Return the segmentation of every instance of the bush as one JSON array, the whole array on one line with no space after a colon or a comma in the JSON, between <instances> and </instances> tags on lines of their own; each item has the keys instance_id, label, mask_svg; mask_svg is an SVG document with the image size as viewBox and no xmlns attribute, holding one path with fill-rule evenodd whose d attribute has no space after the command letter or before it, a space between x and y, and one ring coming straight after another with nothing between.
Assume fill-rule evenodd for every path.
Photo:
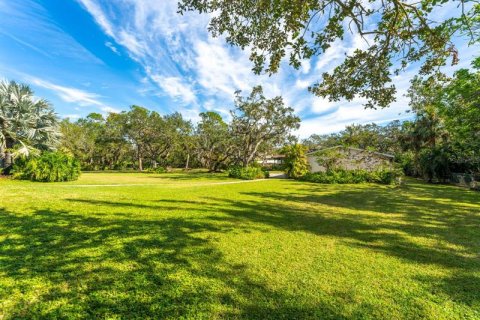
<instances>
[{"instance_id":1,"label":"bush","mask_svg":"<svg viewBox=\"0 0 480 320\"><path fill-rule=\"evenodd\" d=\"M162 173L166 173L167 171L167 169L163 167L159 167L155 168L149 168L143 171L143 172L150 173L155 173L159 174Z\"/></svg>"},{"instance_id":2,"label":"bush","mask_svg":"<svg viewBox=\"0 0 480 320\"><path fill-rule=\"evenodd\" d=\"M232 166L229 170L229 177L231 177L246 180L250 180L267 178L269 177L269 173L268 171L258 167L250 167Z\"/></svg>"},{"instance_id":3,"label":"bush","mask_svg":"<svg viewBox=\"0 0 480 320\"><path fill-rule=\"evenodd\" d=\"M401 167L405 175L410 176L416 176L418 175L418 171L416 166L415 159L413 152L402 152L404 153L397 154L395 159L396 161Z\"/></svg>"},{"instance_id":4,"label":"bush","mask_svg":"<svg viewBox=\"0 0 480 320\"><path fill-rule=\"evenodd\" d=\"M372 182L370 183L391 184L398 184L403 174L400 170L395 169L385 170L384 169L370 172L363 170L346 170L338 169L336 170L331 170L324 172L308 173L301 177L300 180L318 183L333 184L354 184Z\"/></svg>"},{"instance_id":5,"label":"bush","mask_svg":"<svg viewBox=\"0 0 480 320\"><path fill-rule=\"evenodd\" d=\"M432 182L436 180L444 182L450 177L449 163L449 159L450 155L448 149L442 146L438 147L426 148L420 151L419 158L419 165L421 173L428 182Z\"/></svg>"},{"instance_id":6,"label":"bush","mask_svg":"<svg viewBox=\"0 0 480 320\"><path fill-rule=\"evenodd\" d=\"M74 157L58 152L46 152L37 157L33 157L18 159L15 161L12 172L13 174L13 178L18 179L45 182L56 182L77 180L80 174L80 163Z\"/></svg>"},{"instance_id":7,"label":"bush","mask_svg":"<svg viewBox=\"0 0 480 320\"><path fill-rule=\"evenodd\" d=\"M308 173L309 167L306 155L307 147L300 144L295 144L293 145L285 146L282 150L282 152L285 156L285 172L288 177L296 179Z\"/></svg>"}]
</instances>

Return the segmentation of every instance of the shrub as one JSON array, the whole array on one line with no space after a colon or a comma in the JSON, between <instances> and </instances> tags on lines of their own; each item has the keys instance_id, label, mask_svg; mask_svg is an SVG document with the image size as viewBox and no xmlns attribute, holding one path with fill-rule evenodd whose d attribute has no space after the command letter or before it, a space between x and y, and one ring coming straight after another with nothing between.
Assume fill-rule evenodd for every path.
<instances>
[{"instance_id":1,"label":"shrub","mask_svg":"<svg viewBox=\"0 0 480 320\"><path fill-rule=\"evenodd\" d=\"M333 184L354 184L372 182L370 183L391 184L398 184L403 174L401 170L395 169L383 170L385 169L370 172L363 170L346 170L338 169L336 170L331 170L324 172L308 173L301 177L300 180L318 183Z\"/></svg>"},{"instance_id":2,"label":"shrub","mask_svg":"<svg viewBox=\"0 0 480 320\"><path fill-rule=\"evenodd\" d=\"M418 171L415 160L415 156L414 156L413 152L402 152L404 153L397 154L395 159L397 163L401 166L403 171L405 175L410 176L416 176L418 175Z\"/></svg>"},{"instance_id":3,"label":"shrub","mask_svg":"<svg viewBox=\"0 0 480 320\"><path fill-rule=\"evenodd\" d=\"M149 168L145 170L144 171L144 172L149 173L155 173L159 174L162 173L166 173L167 171L167 169L163 167L158 167L156 168Z\"/></svg>"},{"instance_id":4,"label":"shrub","mask_svg":"<svg viewBox=\"0 0 480 320\"><path fill-rule=\"evenodd\" d=\"M16 160L12 170L13 178L27 180L45 182L56 182L77 180L80 174L80 164L74 157L58 152L44 152L43 154L37 157L31 157Z\"/></svg>"},{"instance_id":5,"label":"shrub","mask_svg":"<svg viewBox=\"0 0 480 320\"><path fill-rule=\"evenodd\" d=\"M250 180L267 178L269 177L269 173L268 171L258 167L250 167L232 166L229 170L229 177L231 177L246 180Z\"/></svg>"},{"instance_id":6,"label":"shrub","mask_svg":"<svg viewBox=\"0 0 480 320\"><path fill-rule=\"evenodd\" d=\"M293 144L295 145L285 146L282 150L282 152L285 156L285 171L286 175L290 178L298 178L306 174L309 168L307 159L306 155L307 147L300 144Z\"/></svg>"},{"instance_id":7,"label":"shrub","mask_svg":"<svg viewBox=\"0 0 480 320\"><path fill-rule=\"evenodd\" d=\"M448 179L450 175L449 164L449 157L450 155L448 149L442 146L438 147L426 148L420 151L419 158L419 165L421 173L425 179L431 182L434 180L438 180L444 182Z\"/></svg>"}]
</instances>

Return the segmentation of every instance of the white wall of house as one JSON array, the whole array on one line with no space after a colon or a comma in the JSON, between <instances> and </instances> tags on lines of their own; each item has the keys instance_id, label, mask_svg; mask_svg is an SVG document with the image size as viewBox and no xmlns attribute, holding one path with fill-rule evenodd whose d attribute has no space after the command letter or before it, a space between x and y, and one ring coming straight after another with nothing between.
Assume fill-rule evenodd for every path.
<instances>
[{"instance_id":1,"label":"white wall of house","mask_svg":"<svg viewBox=\"0 0 480 320\"><path fill-rule=\"evenodd\" d=\"M322 166L317 163L317 157L312 155L307 155L307 160L310 168L310 172L323 172L327 170Z\"/></svg>"}]
</instances>

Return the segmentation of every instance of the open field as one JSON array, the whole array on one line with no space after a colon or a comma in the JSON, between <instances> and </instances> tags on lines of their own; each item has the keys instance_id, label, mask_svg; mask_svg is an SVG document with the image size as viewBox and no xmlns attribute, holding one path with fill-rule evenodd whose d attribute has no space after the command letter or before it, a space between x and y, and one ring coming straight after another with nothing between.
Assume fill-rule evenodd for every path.
<instances>
[{"instance_id":1,"label":"open field","mask_svg":"<svg viewBox=\"0 0 480 320\"><path fill-rule=\"evenodd\" d=\"M402 187L371 185L320 185L277 179L240 183L225 176L200 173L186 174L88 173L75 182L46 184L0 179L0 319L23 318L206 318L225 318L292 319L296 318L429 319L480 319L480 193L452 187L429 185L412 180Z\"/></svg>"}]
</instances>

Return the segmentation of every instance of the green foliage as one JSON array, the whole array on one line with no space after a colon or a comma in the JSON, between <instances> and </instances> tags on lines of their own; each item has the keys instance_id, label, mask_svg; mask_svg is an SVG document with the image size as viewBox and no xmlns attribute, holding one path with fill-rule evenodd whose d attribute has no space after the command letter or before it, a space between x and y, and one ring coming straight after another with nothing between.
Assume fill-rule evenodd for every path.
<instances>
[{"instance_id":1,"label":"green foliage","mask_svg":"<svg viewBox=\"0 0 480 320\"><path fill-rule=\"evenodd\" d=\"M235 108L232 114L233 119L231 124L233 137L236 144L236 154L238 154L238 159L245 167L254 161L261 147L266 148L281 144L286 141L292 130L299 128L300 122L300 118L294 114L294 109L284 105L281 95L268 100L263 94L263 90L261 86L255 86L249 96L245 97L240 96L240 91L236 91Z\"/></svg>"},{"instance_id":2,"label":"green foliage","mask_svg":"<svg viewBox=\"0 0 480 320\"><path fill-rule=\"evenodd\" d=\"M285 172L287 177L296 179L304 175L309 171L309 167L306 155L307 147L300 144L296 144L292 145L286 146L282 149L281 153L285 155Z\"/></svg>"},{"instance_id":3,"label":"green foliage","mask_svg":"<svg viewBox=\"0 0 480 320\"><path fill-rule=\"evenodd\" d=\"M166 173L167 171L167 169L163 167L159 166L156 168L148 168L145 170L143 171L146 173L158 173L156 174Z\"/></svg>"},{"instance_id":4,"label":"green foliage","mask_svg":"<svg viewBox=\"0 0 480 320\"><path fill-rule=\"evenodd\" d=\"M407 152L399 153L396 158L396 161L402 169L405 175L410 176L417 176L418 171L414 152L408 151Z\"/></svg>"},{"instance_id":5,"label":"green foliage","mask_svg":"<svg viewBox=\"0 0 480 320\"><path fill-rule=\"evenodd\" d=\"M13 167L13 178L18 179L45 182L60 182L77 180L80 175L80 164L74 157L58 152L45 152L38 157L29 157L17 160Z\"/></svg>"},{"instance_id":6,"label":"green foliage","mask_svg":"<svg viewBox=\"0 0 480 320\"><path fill-rule=\"evenodd\" d=\"M33 92L29 86L12 81L10 82L0 82L0 161L0 165L8 171L10 170L14 158L18 156L27 156L40 150L48 150L53 148L58 141L59 134L58 123L58 119L51 105L45 99L36 99Z\"/></svg>"},{"instance_id":7,"label":"green foliage","mask_svg":"<svg viewBox=\"0 0 480 320\"><path fill-rule=\"evenodd\" d=\"M249 0L227 1L205 0L182 0L179 4L180 12L195 11L205 14L212 13L209 30L215 36L223 35L228 43L244 49L248 48L255 73L259 74L265 71L270 74L278 72L284 58L295 68L299 68L305 60L314 59L339 41L347 41L351 37L359 37L365 44L364 48L346 54L342 63L332 66L333 71L323 73L320 80L308 89L317 96L328 97L332 101L338 101L344 98L350 101L359 97L365 98L367 107L385 107L395 100L396 89L393 81L395 76L404 71L409 64L421 62L420 74L429 74L444 66L450 57L453 65L458 62L458 52L452 40L454 36L466 37L471 45L479 41L480 18L478 18L479 6L468 6L463 2L446 17L435 12L442 11L448 0L428 0L415 2L399 1L369 1L367 6L364 1L253 1Z\"/></svg>"},{"instance_id":8,"label":"green foliage","mask_svg":"<svg viewBox=\"0 0 480 320\"><path fill-rule=\"evenodd\" d=\"M449 151L445 147L439 146L440 147L426 148L421 150L419 154L419 160L418 162L421 175L430 182L437 180L443 182L450 178L449 159L450 155Z\"/></svg>"},{"instance_id":9,"label":"green foliage","mask_svg":"<svg viewBox=\"0 0 480 320\"><path fill-rule=\"evenodd\" d=\"M400 170L379 170L375 171L357 170L347 170L338 169L334 170L329 170L325 172L308 173L301 177L300 180L304 181L327 184L349 184L368 183L391 184L398 184L403 174Z\"/></svg>"},{"instance_id":10,"label":"green foliage","mask_svg":"<svg viewBox=\"0 0 480 320\"><path fill-rule=\"evenodd\" d=\"M238 166L233 166L229 168L228 173L229 177L246 180L251 180L268 178L269 176L269 171L263 169L259 167L253 166L246 167Z\"/></svg>"},{"instance_id":11,"label":"green foliage","mask_svg":"<svg viewBox=\"0 0 480 320\"><path fill-rule=\"evenodd\" d=\"M339 148L333 147L327 149L321 150L315 153L317 163L328 171L333 171L339 169L339 164L340 166L341 161L347 157L347 153L341 150L345 148Z\"/></svg>"},{"instance_id":12,"label":"green foliage","mask_svg":"<svg viewBox=\"0 0 480 320\"><path fill-rule=\"evenodd\" d=\"M343 130L337 133L323 135L313 134L308 138L303 140L302 143L312 149L318 150L325 149L341 145L374 151L382 153L397 154L403 151L401 138L403 133L403 123L396 119L385 126L381 126L373 123L362 125L353 124L348 126Z\"/></svg>"},{"instance_id":13,"label":"green foliage","mask_svg":"<svg viewBox=\"0 0 480 320\"><path fill-rule=\"evenodd\" d=\"M212 171L216 171L225 166L230 159L233 147L234 147L228 125L218 113L211 111L200 113L201 119L197 126L196 135L196 141L197 155L203 166Z\"/></svg>"}]
</instances>

